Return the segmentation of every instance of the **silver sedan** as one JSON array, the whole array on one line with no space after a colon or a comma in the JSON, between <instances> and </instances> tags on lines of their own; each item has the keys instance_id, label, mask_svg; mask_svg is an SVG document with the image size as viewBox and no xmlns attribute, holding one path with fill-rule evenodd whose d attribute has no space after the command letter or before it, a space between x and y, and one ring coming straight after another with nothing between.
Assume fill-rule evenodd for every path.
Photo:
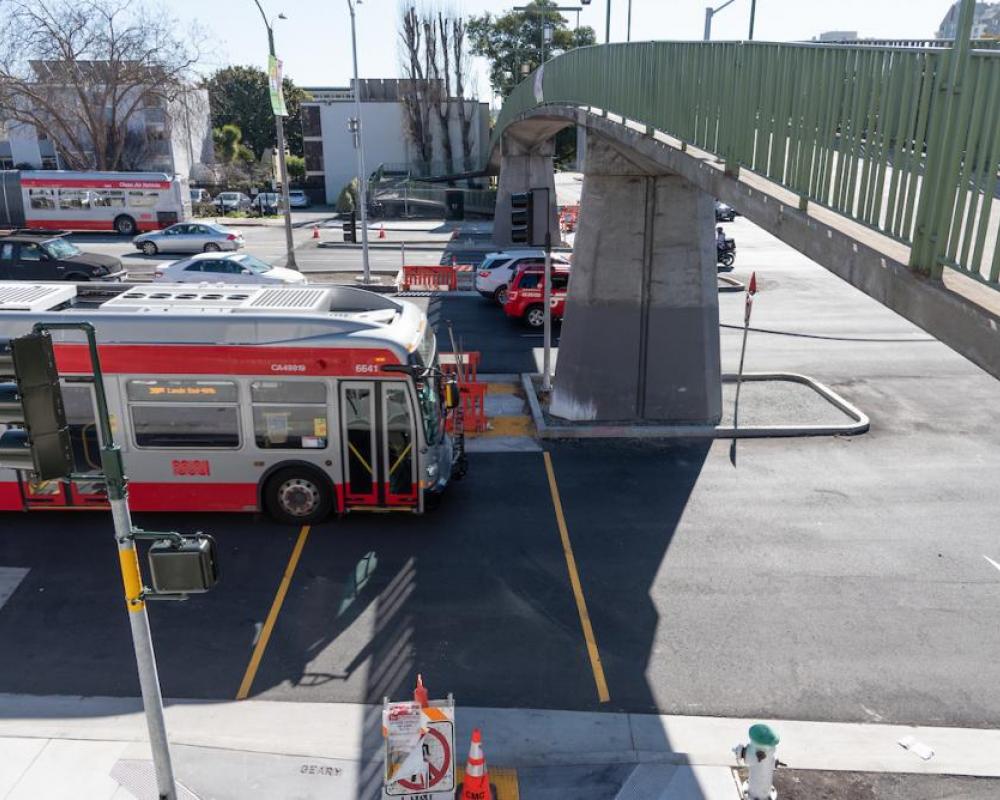
<instances>
[{"instance_id":1,"label":"silver sedan","mask_svg":"<svg viewBox=\"0 0 1000 800\"><path fill-rule=\"evenodd\" d=\"M176 253L234 251L243 247L244 243L242 234L216 223L177 223L162 230L141 234L133 239L133 245L147 255L151 256L160 253Z\"/></svg>"}]
</instances>

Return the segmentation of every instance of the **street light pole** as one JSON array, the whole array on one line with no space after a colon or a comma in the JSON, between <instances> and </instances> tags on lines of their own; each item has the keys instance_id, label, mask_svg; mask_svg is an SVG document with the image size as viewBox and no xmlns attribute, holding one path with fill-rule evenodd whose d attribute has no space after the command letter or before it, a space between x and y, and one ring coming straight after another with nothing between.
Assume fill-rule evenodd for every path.
<instances>
[{"instance_id":1,"label":"street light pole","mask_svg":"<svg viewBox=\"0 0 1000 800\"><path fill-rule=\"evenodd\" d=\"M288 185L288 178L285 151L285 140L282 116L276 113L275 117L279 170L282 188L281 193L284 210L284 222L287 254L286 265L291 268L297 268L295 256L291 222ZM263 8L259 0L254 0L260 12L268 34L269 54L272 58L276 57L272 24L268 20ZM280 14L278 19L285 19L284 15Z\"/></svg>"},{"instance_id":2,"label":"street light pole","mask_svg":"<svg viewBox=\"0 0 1000 800\"><path fill-rule=\"evenodd\" d=\"M712 23L714 15L720 12L731 4L736 0L728 0L714 10L711 6L706 7L705 12L704 41L709 41L711 38L711 33ZM751 15L751 39L752 37L752 28L753 24ZM755 7L755 1L753 8Z\"/></svg>"},{"instance_id":3,"label":"street light pole","mask_svg":"<svg viewBox=\"0 0 1000 800\"><path fill-rule=\"evenodd\" d=\"M630 42L631 27L632 5L632 0L628 0L627 13L627 30L626 41Z\"/></svg>"},{"instance_id":4,"label":"street light pole","mask_svg":"<svg viewBox=\"0 0 1000 800\"><path fill-rule=\"evenodd\" d=\"M611 0L606 0L606 33L605 42L606 44L610 43L610 32L611 10Z\"/></svg>"},{"instance_id":5,"label":"street light pole","mask_svg":"<svg viewBox=\"0 0 1000 800\"><path fill-rule=\"evenodd\" d=\"M367 179L365 171L362 121L361 117L360 84L358 73L355 16L355 3L362 0L347 0L351 21L351 33L354 85L355 117L356 121L354 139L357 161L358 182L362 241L363 283L367 286L370 282L369 248L367 218Z\"/></svg>"},{"instance_id":6,"label":"street light pole","mask_svg":"<svg viewBox=\"0 0 1000 800\"><path fill-rule=\"evenodd\" d=\"M749 28L748 40L752 41L754 37L755 18L756 6L757 0L751 0L751 8Z\"/></svg>"}]
</instances>

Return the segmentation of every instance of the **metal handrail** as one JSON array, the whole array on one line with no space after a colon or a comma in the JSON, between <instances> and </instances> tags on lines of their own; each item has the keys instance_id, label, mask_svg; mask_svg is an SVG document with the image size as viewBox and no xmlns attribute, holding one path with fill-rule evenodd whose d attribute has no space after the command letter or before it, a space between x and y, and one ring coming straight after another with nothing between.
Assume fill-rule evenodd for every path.
<instances>
[{"instance_id":1,"label":"metal handrail","mask_svg":"<svg viewBox=\"0 0 1000 800\"><path fill-rule=\"evenodd\" d=\"M591 46L572 50L547 62L513 89L497 119L492 143L495 148L506 129L528 111L546 105L595 108L647 126L720 157L731 170L748 169L798 194L803 203L816 203L911 246L911 268L938 278L945 266L959 269L995 288L1000 288L1000 203L996 203L1000 164L1000 62L1000 50L855 44L739 42L647 42ZM540 81L543 96L535 97L536 79Z\"/></svg>"}]
</instances>

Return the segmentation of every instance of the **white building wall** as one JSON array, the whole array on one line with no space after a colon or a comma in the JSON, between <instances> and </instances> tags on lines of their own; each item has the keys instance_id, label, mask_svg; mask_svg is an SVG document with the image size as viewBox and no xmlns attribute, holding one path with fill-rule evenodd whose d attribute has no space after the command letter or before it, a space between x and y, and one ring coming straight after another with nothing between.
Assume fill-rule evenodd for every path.
<instances>
[{"instance_id":1,"label":"white building wall","mask_svg":"<svg viewBox=\"0 0 1000 800\"><path fill-rule=\"evenodd\" d=\"M370 102L360 104L364 131L365 169L370 174L381 164L393 165L407 164L418 156L406 133L404 106L397 102ZM335 203L344 186L356 176L356 158L352 136L348 130L348 119L354 116L355 105L351 102L319 103L321 122L326 199L328 203ZM484 163L489 142L489 117L487 105L467 99L466 108L473 121L470 132L472 143L471 161L474 168ZM452 103L449 122L453 149L453 170L463 172L460 123L457 105ZM444 149L439 120L434 113L432 119L433 162L443 165Z\"/></svg>"}]
</instances>

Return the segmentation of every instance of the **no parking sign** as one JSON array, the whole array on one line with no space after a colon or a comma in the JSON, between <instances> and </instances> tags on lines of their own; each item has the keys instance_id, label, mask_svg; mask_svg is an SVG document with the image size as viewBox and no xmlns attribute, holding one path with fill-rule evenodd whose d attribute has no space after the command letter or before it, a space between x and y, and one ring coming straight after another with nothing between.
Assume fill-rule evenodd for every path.
<instances>
[{"instance_id":1,"label":"no parking sign","mask_svg":"<svg viewBox=\"0 0 1000 800\"><path fill-rule=\"evenodd\" d=\"M385 703L382 723L386 746L383 798L409 797L424 800L436 800L453 799L455 790L454 702L450 699L446 701L432 701L426 708L415 702Z\"/></svg>"}]
</instances>

